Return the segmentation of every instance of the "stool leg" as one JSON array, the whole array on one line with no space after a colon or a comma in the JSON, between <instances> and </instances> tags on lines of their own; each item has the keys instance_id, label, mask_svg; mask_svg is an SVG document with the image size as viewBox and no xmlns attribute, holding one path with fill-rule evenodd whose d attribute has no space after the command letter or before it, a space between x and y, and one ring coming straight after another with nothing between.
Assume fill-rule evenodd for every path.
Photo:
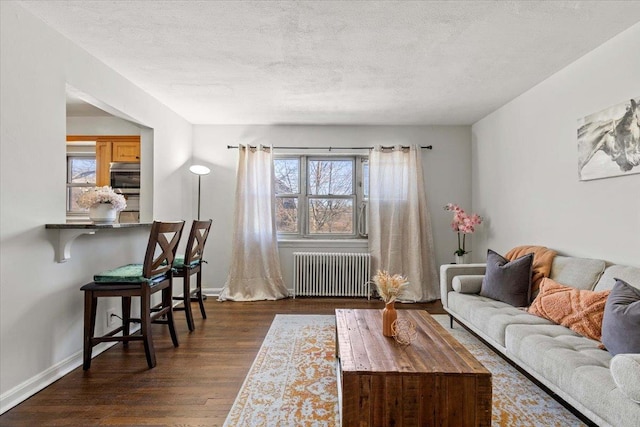
<instances>
[{"instance_id":1,"label":"stool leg","mask_svg":"<svg viewBox=\"0 0 640 427\"><path fill-rule=\"evenodd\" d=\"M123 333L123 337L130 336L130 324L131 302L131 297L122 297L121 306L122 304L122 311ZM128 347L129 343L129 340L123 340L123 347Z\"/></svg>"},{"instance_id":2,"label":"stool leg","mask_svg":"<svg viewBox=\"0 0 640 427\"><path fill-rule=\"evenodd\" d=\"M166 307L168 310L166 314L167 322L172 340L174 347L178 347L179 345L177 334L176 334L174 318L172 304L172 280L169 286L162 290L163 308ZM189 300L185 299L185 303Z\"/></svg>"},{"instance_id":3,"label":"stool leg","mask_svg":"<svg viewBox=\"0 0 640 427\"><path fill-rule=\"evenodd\" d=\"M185 273L183 277L183 298L185 315L189 331L194 331L195 329L193 320L193 316L191 308L191 300L190 277L191 275L190 270L187 266L185 269Z\"/></svg>"},{"instance_id":4,"label":"stool leg","mask_svg":"<svg viewBox=\"0 0 640 427\"><path fill-rule=\"evenodd\" d=\"M141 334L142 334L145 352L149 368L152 368L156 366L156 360L151 329L151 314L150 307L151 309L150 290L147 284L142 284L141 305Z\"/></svg>"},{"instance_id":5,"label":"stool leg","mask_svg":"<svg viewBox=\"0 0 640 427\"><path fill-rule=\"evenodd\" d=\"M196 288L198 301L201 313L203 319L207 318L205 310L202 292L202 266L200 266L200 268L197 274L197 290Z\"/></svg>"},{"instance_id":6,"label":"stool leg","mask_svg":"<svg viewBox=\"0 0 640 427\"><path fill-rule=\"evenodd\" d=\"M85 291L84 312L84 327L83 360L83 370L87 370L90 368L92 359L92 346L93 348L92 340L95 328L97 300L92 291Z\"/></svg>"}]
</instances>

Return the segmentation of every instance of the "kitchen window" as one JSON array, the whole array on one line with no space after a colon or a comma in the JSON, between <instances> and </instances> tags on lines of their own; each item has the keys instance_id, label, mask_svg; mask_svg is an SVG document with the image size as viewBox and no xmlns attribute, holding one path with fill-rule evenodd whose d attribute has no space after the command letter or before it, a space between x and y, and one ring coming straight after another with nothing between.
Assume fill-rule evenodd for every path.
<instances>
[{"instance_id":1,"label":"kitchen window","mask_svg":"<svg viewBox=\"0 0 640 427\"><path fill-rule=\"evenodd\" d=\"M67 155L67 215L86 215L87 210L78 206L77 201L78 196L87 188L96 187L96 159L95 154L75 155Z\"/></svg>"},{"instance_id":2,"label":"kitchen window","mask_svg":"<svg viewBox=\"0 0 640 427\"><path fill-rule=\"evenodd\" d=\"M302 156L279 156L274 159L276 201L275 206L276 227L279 236L285 238L305 237L318 238L347 238L366 237L362 223L365 219L364 214L366 203L365 195L368 191L368 182L363 185L364 177L368 177L368 166L367 157L355 156L325 157L300 155Z\"/></svg>"}]
</instances>

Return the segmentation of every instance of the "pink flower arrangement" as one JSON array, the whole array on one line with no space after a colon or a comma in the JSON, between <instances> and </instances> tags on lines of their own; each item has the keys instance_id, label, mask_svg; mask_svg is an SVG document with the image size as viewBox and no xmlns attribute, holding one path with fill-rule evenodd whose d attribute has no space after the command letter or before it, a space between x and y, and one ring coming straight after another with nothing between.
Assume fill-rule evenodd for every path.
<instances>
[{"instance_id":1,"label":"pink flower arrangement","mask_svg":"<svg viewBox=\"0 0 640 427\"><path fill-rule=\"evenodd\" d=\"M466 235L475 232L475 227L482 223L482 218L477 214L468 214L456 204L449 203L443 208L454 213L453 219L451 225L452 230L458 234L458 249L454 253L459 256L463 256L465 254L471 252L465 250L465 241Z\"/></svg>"}]
</instances>

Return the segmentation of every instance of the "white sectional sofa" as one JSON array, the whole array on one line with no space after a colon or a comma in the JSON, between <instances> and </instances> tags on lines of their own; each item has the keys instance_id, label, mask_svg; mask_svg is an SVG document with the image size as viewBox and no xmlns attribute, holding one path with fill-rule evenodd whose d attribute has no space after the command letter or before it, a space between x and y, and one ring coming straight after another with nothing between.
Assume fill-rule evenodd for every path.
<instances>
[{"instance_id":1,"label":"white sectional sofa","mask_svg":"<svg viewBox=\"0 0 640 427\"><path fill-rule=\"evenodd\" d=\"M594 424L601 426L624 427L640 427L640 368L640 354L616 355L613 363L615 370L611 369L613 356L607 351L599 348L599 342L582 336L565 327L502 302L479 296L486 264L441 265L440 273L442 305L451 317L474 333L561 399L573 407ZM640 288L640 268L617 265L606 265L606 261L562 256L556 256L553 261L550 278L562 284L586 290L610 290L615 284L614 278L623 280L636 288Z\"/></svg>"}]
</instances>

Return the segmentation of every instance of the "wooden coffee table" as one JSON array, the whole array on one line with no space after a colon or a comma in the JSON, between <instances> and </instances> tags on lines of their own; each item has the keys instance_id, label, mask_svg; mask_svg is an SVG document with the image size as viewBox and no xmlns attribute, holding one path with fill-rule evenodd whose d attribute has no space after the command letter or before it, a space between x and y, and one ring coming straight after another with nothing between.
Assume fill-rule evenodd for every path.
<instances>
[{"instance_id":1,"label":"wooden coffee table","mask_svg":"<svg viewBox=\"0 0 640 427\"><path fill-rule=\"evenodd\" d=\"M382 336L382 315L380 310L336 309L339 396L340 394L342 427L359 426L491 426L491 412L492 396L491 373L483 366L434 319L425 310L398 309L398 319L408 319L416 325L418 334L415 340L408 346L399 346L394 339Z\"/></svg>"}]
</instances>

